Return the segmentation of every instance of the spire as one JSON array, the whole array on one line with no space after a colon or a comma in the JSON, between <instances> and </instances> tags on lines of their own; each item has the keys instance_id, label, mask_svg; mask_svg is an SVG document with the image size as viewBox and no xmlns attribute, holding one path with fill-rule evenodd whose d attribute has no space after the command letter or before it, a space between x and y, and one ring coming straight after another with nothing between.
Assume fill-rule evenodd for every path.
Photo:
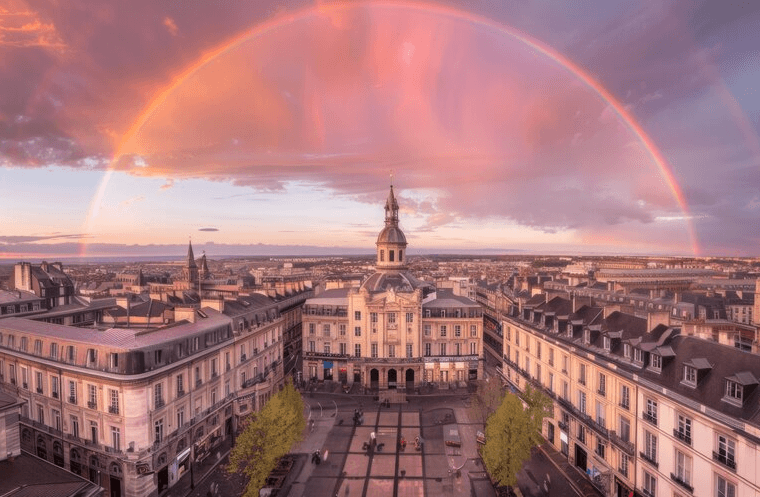
<instances>
[{"instance_id":1,"label":"spire","mask_svg":"<svg viewBox=\"0 0 760 497\"><path fill-rule=\"evenodd\" d=\"M195 260L191 241L189 243L187 257L187 267L190 268L197 267Z\"/></svg>"},{"instance_id":2,"label":"spire","mask_svg":"<svg viewBox=\"0 0 760 497\"><path fill-rule=\"evenodd\" d=\"M399 219L398 214L399 206L395 198L393 190L392 182L390 186L390 190L385 206L385 226L398 226Z\"/></svg>"}]
</instances>

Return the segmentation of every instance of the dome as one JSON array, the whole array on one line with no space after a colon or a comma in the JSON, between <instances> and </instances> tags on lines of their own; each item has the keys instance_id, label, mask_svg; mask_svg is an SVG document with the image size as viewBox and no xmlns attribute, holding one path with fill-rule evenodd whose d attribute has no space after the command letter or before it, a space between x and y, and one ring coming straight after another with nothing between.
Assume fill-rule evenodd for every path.
<instances>
[{"instance_id":1,"label":"dome","mask_svg":"<svg viewBox=\"0 0 760 497\"><path fill-rule=\"evenodd\" d=\"M392 288L396 291L407 292L411 292L419 288L431 287L431 285L414 277L409 272L403 271L401 272L393 272L389 273L383 272L378 272L373 274L362 283L361 287L371 292L387 291Z\"/></svg>"},{"instance_id":2,"label":"dome","mask_svg":"<svg viewBox=\"0 0 760 497\"><path fill-rule=\"evenodd\" d=\"M376 244L383 244L387 243L394 244L402 244L406 245L407 243L405 236L403 232L397 225L391 225L386 227L379 233Z\"/></svg>"}]
</instances>

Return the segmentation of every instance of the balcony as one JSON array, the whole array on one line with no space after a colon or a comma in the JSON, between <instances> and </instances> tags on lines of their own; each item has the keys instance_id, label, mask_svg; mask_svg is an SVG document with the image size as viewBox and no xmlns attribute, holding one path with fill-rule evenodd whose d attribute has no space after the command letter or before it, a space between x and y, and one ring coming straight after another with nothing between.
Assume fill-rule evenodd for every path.
<instances>
[{"instance_id":1,"label":"balcony","mask_svg":"<svg viewBox=\"0 0 760 497\"><path fill-rule=\"evenodd\" d=\"M216 371L212 371L211 376L212 379L216 378L218 376L218 372Z\"/></svg>"},{"instance_id":2,"label":"balcony","mask_svg":"<svg viewBox=\"0 0 760 497\"><path fill-rule=\"evenodd\" d=\"M43 389L39 387L37 388L36 389L36 393L41 394L43 394Z\"/></svg>"},{"instance_id":3,"label":"balcony","mask_svg":"<svg viewBox=\"0 0 760 497\"><path fill-rule=\"evenodd\" d=\"M200 387L202 385L202 381L201 379L197 379L195 383L196 387Z\"/></svg>"},{"instance_id":4,"label":"balcony","mask_svg":"<svg viewBox=\"0 0 760 497\"><path fill-rule=\"evenodd\" d=\"M114 414L119 414L119 407L115 405L110 405L108 409L109 413Z\"/></svg>"},{"instance_id":5,"label":"balcony","mask_svg":"<svg viewBox=\"0 0 760 497\"><path fill-rule=\"evenodd\" d=\"M242 363L246 362L247 358L247 357L244 353L240 358L240 363Z\"/></svg>"},{"instance_id":6,"label":"balcony","mask_svg":"<svg viewBox=\"0 0 760 497\"><path fill-rule=\"evenodd\" d=\"M178 390L176 396L178 398L180 398L185 395L186 392L183 390Z\"/></svg>"},{"instance_id":7,"label":"balcony","mask_svg":"<svg viewBox=\"0 0 760 497\"><path fill-rule=\"evenodd\" d=\"M620 402L619 405L619 407L626 410L630 410L630 403L628 402Z\"/></svg>"},{"instance_id":8,"label":"balcony","mask_svg":"<svg viewBox=\"0 0 760 497\"><path fill-rule=\"evenodd\" d=\"M676 483L689 492L689 493L693 493L694 488L687 482L673 473L670 473L670 478Z\"/></svg>"},{"instance_id":9,"label":"balcony","mask_svg":"<svg viewBox=\"0 0 760 497\"><path fill-rule=\"evenodd\" d=\"M644 452L640 452L640 458L646 461L650 464L654 466L656 469L658 466L658 464L654 456L648 454Z\"/></svg>"},{"instance_id":10,"label":"balcony","mask_svg":"<svg viewBox=\"0 0 760 497\"><path fill-rule=\"evenodd\" d=\"M157 409L161 408L165 406L165 402L163 398L161 398L155 400L155 409Z\"/></svg>"},{"instance_id":11,"label":"balcony","mask_svg":"<svg viewBox=\"0 0 760 497\"><path fill-rule=\"evenodd\" d=\"M24 389L28 389L28 383L24 382L22 385L22 386Z\"/></svg>"},{"instance_id":12,"label":"balcony","mask_svg":"<svg viewBox=\"0 0 760 497\"><path fill-rule=\"evenodd\" d=\"M559 424L558 425L560 429L561 430L567 432L569 431L569 424L561 421L557 423Z\"/></svg>"},{"instance_id":13,"label":"balcony","mask_svg":"<svg viewBox=\"0 0 760 497\"><path fill-rule=\"evenodd\" d=\"M635 454L635 448L633 443L625 440L619 437L615 431L610 431L609 434L610 439L614 444L620 448L629 455L632 456Z\"/></svg>"},{"instance_id":14,"label":"balcony","mask_svg":"<svg viewBox=\"0 0 760 497\"><path fill-rule=\"evenodd\" d=\"M725 454L713 451L713 460L714 460L720 463L731 470L736 471L736 462L734 458L733 454Z\"/></svg>"},{"instance_id":15,"label":"balcony","mask_svg":"<svg viewBox=\"0 0 760 497\"><path fill-rule=\"evenodd\" d=\"M655 413L652 413L644 411L642 413L642 419L643 419L652 424L656 427L658 423L657 421L657 417Z\"/></svg>"},{"instance_id":16,"label":"balcony","mask_svg":"<svg viewBox=\"0 0 760 497\"><path fill-rule=\"evenodd\" d=\"M72 404L77 404L77 398L75 396L71 396L68 398L68 402Z\"/></svg>"},{"instance_id":17,"label":"balcony","mask_svg":"<svg viewBox=\"0 0 760 497\"><path fill-rule=\"evenodd\" d=\"M53 391L55 392L52 392L52 396L54 399L58 399L59 397L59 393L57 391Z\"/></svg>"},{"instance_id":18,"label":"balcony","mask_svg":"<svg viewBox=\"0 0 760 497\"><path fill-rule=\"evenodd\" d=\"M674 437L680 440L686 444L689 445L692 443L691 436L682 431L677 430L679 429L674 429L673 432Z\"/></svg>"},{"instance_id":19,"label":"balcony","mask_svg":"<svg viewBox=\"0 0 760 497\"><path fill-rule=\"evenodd\" d=\"M87 406L91 409L97 409L97 402L88 401Z\"/></svg>"}]
</instances>

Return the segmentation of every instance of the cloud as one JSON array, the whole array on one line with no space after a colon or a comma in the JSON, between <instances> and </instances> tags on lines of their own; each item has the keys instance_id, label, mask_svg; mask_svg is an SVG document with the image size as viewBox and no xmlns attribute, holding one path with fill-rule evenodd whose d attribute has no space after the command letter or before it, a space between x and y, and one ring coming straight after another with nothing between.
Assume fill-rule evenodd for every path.
<instances>
[{"instance_id":1,"label":"cloud","mask_svg":"<svg viewBox=\"0 0 760 497\"><path fill-rule=\"evenodd\" d=\"M164 18L163 23L169 33L173 36L177 36L178 32L178 28L174 20L168 16Z\"/></svg>"},{"instance_id":2,"label":"cloud","mask_svg":"<svg viewBox=\"0 0 760 497\"><path fill-rule=\"evenodd\" d=\"M198 231L205 232L218 232L219 230L218 228L212 227L206 227L202 228L199 228Z\"/></svg>"},{"instance_id":3,"label":"cloud","mask_svg":"<svg viewBox=\"0 0 760 497\"><path fill-rule=\"evenodd\" d=\"M122 208L128 207L133 204L135 203L144 201L146 197L143 195L138 195L125 200L119 203L117 207Z\"/></svg>"},{"instance_id":4,"label":"cloud","mask_svg":"<svg viewBox=\"0 0 760 497\"><path fill-rule=\"evenodd\" d=\"M43 235L4 235L0 236L0 245L12 245L24 243L28 243L47 242L55 240L70 239L86 239L94 237L90 234L69 234L53 233L55 234Z\"/></svg>"},{"instance_id":5,"label":"cloud","mask_svg":"<svg viewBox=\"0 0 760 497\"><path fill-rule=\"evenodd\" d=\"M174 185L175 181L171 178L167 178L165 183L159 187L159 190L163 191L168 190L174 187Z\"/></svg>"}]
</instances>

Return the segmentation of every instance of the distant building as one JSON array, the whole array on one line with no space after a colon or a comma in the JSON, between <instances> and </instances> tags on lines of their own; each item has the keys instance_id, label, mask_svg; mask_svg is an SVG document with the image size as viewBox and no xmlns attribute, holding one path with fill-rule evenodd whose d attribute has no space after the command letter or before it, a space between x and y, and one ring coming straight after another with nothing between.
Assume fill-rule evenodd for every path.
<instances>
[{"instance_id":1,"label":"distant building","mask_svg":"<svg viewBox=\"0 0 760 497\"><path fill-rule=\"evenodd\" d=\"M14 289L33 293L42 299L44 308L49 309L58 306L70 304L75 294L75 288L71 279L64 273L62 263L58 262L51 263L43 262L38 266L25 262L15 264L14 271Z\"/></svg>"},{"instance_id":2,"label":"distant building","mask_svg":"<svg viewBox=\"0 0 760 497\"><path fill-rule=\"evenodd\" d=\"M376 272L364 280L359 288L348 286L328 289L306 301L303 308L303 374L306 379L339 381L347 385L358 384L370 389L413 389L428 381L447 388L450 384L481 378L483 369L483 312L479 304L466 297L456 295L451 289L438 289L432 284L419 280L408 271L406 255L407 240L399 226L398 205L392 185L385 206L385 226L378 236L376 244Z\"/></svg>"}]
</instances>

